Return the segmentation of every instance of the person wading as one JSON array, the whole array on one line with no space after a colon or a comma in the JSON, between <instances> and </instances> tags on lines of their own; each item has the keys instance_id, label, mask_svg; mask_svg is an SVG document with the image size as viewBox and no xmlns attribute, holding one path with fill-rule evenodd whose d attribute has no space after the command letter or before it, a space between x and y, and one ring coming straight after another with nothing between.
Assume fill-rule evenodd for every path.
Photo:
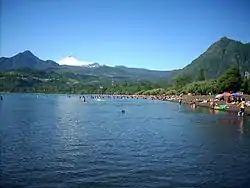
<instances>
[{"instance_id":1,"label":"person wading","mask_svg":"<svg viewBox=\"0 0 250 188\"><path fill-rule=\"evenodd\" d=\"M183 104L182 103L182 99L179 99L179 105Z\"/></svg>"},{"instance_id":2,"label":"person wading","mask_svg":"<svg viewBox=\"0 0 250 188\"><path fill-rule=\"evenodd\" d=\"M246 104L244 97L240 103L239 102L240 110L238 113L238 116L244 116Z\"/></svg>"}]
</instances>

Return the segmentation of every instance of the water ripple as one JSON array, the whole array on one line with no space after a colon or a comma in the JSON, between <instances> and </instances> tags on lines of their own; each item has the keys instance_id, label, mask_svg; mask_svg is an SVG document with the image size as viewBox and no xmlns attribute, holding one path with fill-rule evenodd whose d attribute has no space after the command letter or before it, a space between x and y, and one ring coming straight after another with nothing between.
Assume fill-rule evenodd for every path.
<instances>
[{"instance_id":1,"label":"water ripple","mask_svg":"<svg viewBox=\"0 0 250 188\"><path fill-rule=\"evenodd\" d=\"M232 117L224 113L217 115L210 114L204 110L192 111L184 106L180 107L174 103L145 100L134 100L118 101L112 99L100 102L88 99L88 103L80 103L78 95L68 98L64 95L44 95L37 97L33 95L9 95L4 102L0 115L1 123L1 176L4 187L67 187L199 187L243 187L249 183L250 177L249 169L250 163L250 126L249 119ZM122 114L120 109L125 109L126 113Z\"/></svg>"}]
</instances>

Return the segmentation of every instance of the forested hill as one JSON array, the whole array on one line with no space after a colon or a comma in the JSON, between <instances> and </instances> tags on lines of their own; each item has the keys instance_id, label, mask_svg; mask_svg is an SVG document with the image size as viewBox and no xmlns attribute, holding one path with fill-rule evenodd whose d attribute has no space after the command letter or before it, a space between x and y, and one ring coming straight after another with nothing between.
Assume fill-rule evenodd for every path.
<instances>
[{"instance_id":1,"label":"forested hill","mask_svg":"<svg viewBox=\"0 0 250 188\"><path fill-rule=\"evenodd\" d=\"M83 94L90 93L92 94L97 93L125 93L130 94L135 93L139 91L144 91L156 88L167 87L166 83L162 82L138 81L131 81L129 82L122 80L115 81L110 78L79 74L70 72L59 73L55 72L50 72L38 70L24 69L19 70L5 71L0 71L0 92L19 92L24 93L28 92L37 93L79 93Z\"/></svg>"},{"instance_id":2,"label":"forested hill","mask_svg":"<svg viewBox=\"0 0 250 188\"><path fill-rule=\"evenodd\" d=\"M250 72L250 43L244 43L224 37L218 41L214 43L202 54L188 65L179 71L178 75L188 75L194 77L195 80L197 80L199 75L198 73L202 70L204 73L206 79L217 78L223 73L231 66L239 67L242 74L246 71Z\"/></svg>"}]
</instances>

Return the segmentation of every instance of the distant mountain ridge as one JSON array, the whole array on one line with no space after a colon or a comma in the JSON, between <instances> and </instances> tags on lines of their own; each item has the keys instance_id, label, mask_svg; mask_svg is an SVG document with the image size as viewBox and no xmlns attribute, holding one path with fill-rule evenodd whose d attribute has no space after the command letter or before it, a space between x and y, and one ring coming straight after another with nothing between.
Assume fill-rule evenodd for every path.
<instances>
[{"instance_id":1,"label":"distant mountain ridge","mask_svg":"<svg viewBox=\"0 0 250 188\"><path fill-rule=\"evenodd\" d=\"M51 60L45 60L47 61L42 60L37 57L31 52L28 50L25 51L18 54L14 56L9 58L5 57L1 57L0 60L0 70L10 70L27 68L34 69L42 70L54 67L58 67L60 65L55 62Z\"/></svg>"},{"instance_id":2,"label":"distant mountain ridge","mask_svg":"<svg viewBox=\"0 0 250 188\"><path fill-rule=\"evenodd\" d=\"M142 80L155 81L169 81L179 75L188 75L192 77L194 81L197 80L199 71L203 69L206 79L215 78L219 77L223 72L231 66L238 66L242 74L246 71L250 72L250 43L244 43L230 39L226 37L222 37L221 39L214 43L202 54L182 69L169 71L158 71L139 68L129 68L125 66L112 66L102 65L96 62L88 63L82 66L59 65L58 63L50 60L45 61L40 59L29 51L25 51L9 58L4 57L0 58L0 70L10 70L27 68L48 71L53 71L58 73L63 72L73 72L73 73L102 78L108 78L116 80L138 81ZM71 60L76 62L77 60L70 56Z\"/></svg>"},{"instance_id":3,"label":"distant mountain ridge","mask_svg":"<svg viewBox=\"0 0 250 188\"><path fill-rule=\"evenodd\" d=\"M95 62L87 64L80 64L83 63L71 56L67 57L62 63L62 65L50 60L44 61L40 59L33 54L29 51L25 51L12 57L7 58L5 57L0 58L0 70L7 70L24 69L28 68L31 69L47 71L51 71L59 73L62 72L73 72L73 73L102 78L108 78L116 80L138 81L142 80L155 81L162 81L172 76L173 71L155 71L146 69L136 68L130 68L123 66L115 66L113 67L105 65L100 65L99 63ZM64 65L63 66L64 62L70 64L69 61L73 62L72 65ZM77 64L78 66L73 65Z\"/></svg>"}]
</instances>

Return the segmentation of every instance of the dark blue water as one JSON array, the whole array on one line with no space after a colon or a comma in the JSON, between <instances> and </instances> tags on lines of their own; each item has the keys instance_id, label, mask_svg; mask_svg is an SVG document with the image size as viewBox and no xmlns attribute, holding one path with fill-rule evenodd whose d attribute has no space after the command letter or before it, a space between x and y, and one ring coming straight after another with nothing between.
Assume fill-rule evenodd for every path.
<instances>
[{"instance_id":1,"label":"dark blue water","mask_svg":"<svg viewBox=\"0 0 250 188\"><path fill-rule=\"evenodd\" d=\"M144 188L149 187L245 187L250 183L250 120L246 118L239 118L223 112L216 114L210 113L208 109L198 109L193 111L186 106L179 107L177 103L159 101L123 99L107 99L103 101L96 101L87 97L87 103L83 103L77 95L69 98L65 95L50 95L14 94L4 96L4 101L0 101L1 158L1 187L8 187L87 187L140 187ZM125 114L120 113L122 109L126 110Z\"/></svg>"}]
</instances>

